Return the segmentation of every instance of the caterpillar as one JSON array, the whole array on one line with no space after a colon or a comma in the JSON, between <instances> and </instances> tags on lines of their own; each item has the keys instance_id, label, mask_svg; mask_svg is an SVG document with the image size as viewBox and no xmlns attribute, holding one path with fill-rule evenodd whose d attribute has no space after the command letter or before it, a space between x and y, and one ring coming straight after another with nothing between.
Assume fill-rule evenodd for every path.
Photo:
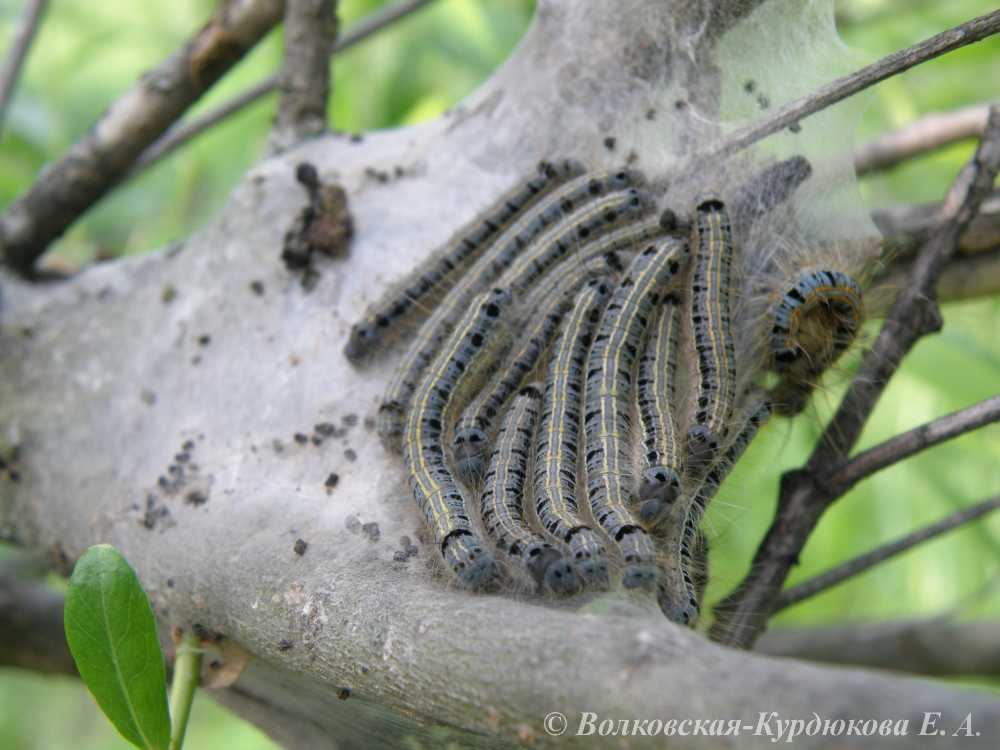
<instances>
[{"instance_id":1,"label":"caterpillar","mask_svg":"<svg viewBox=\"0 0 1000 750\"><path fill-rule=\"evenodd\" d=\"M467 485L476 486L485 472L485 459L494 420L534 366L555 335L562 317L572 304L571 294L589 277L610 272L623 272L622 253L630 251L638 244L663 235L662 219L651 218L629 224L601 237L591 240L545 276L526 296L523 306L531 315L529 326L514 345L506 360L492 380L471 403L455 426L452 447L459 476Z\"/></svg>"},{"instance_id":2,"label":"caterpillar","mask_svg":"<svg viewBox=\"0 0 1000 750\"><path fill-rule=\"evenodd\" d=\"M561 552L527 527L523 511L526 478L531 458L530 454L541 396L540 384L531 384L519 391L502 423L490 463L481 497L482 519L489 535L504 553L515 560L531 575L538 585L558 594L570 593L576 586L576 577L574 571Z\"/></svg>"},{"instance_id":3,"label":"caterpillar","mask_svg":"<svg viewBox=\"0 0 1000 750\"><path fill-rule=\"evenodd\" d=\"M641 173L629 170L616 170L607 172L585 174L563 185L542 199L513 223L464 273L420 327L414 339L407 348L390 381L377 415L377 429L384 446L390 451L398 452L407 409L416 383L472 297L486 288L510 265L523 248L527 246L547 227L573 212L577 207L607 193L626 190L633 185L645 181Z\"/></svg>"},{"instance_id":4,"label":"caterpillar","mask_svg":"<svg viewBox=\"0 0 1000 750\"><path fill-rule=\"evenodd\" d=\"M864 321L865 315L859 284L845 272L827 267L803 270L793 277L787 290L771 308L771 352L773 369L783 378L774 391L775 412L787 416L795 415L805 407L816 379L853 343Z\"/></svg>"},{"instance_id":5,"label":"caterpillar","mask_svg":"<svg viewBox=\"0 0 1000 750\"><path fill-rule=\"evenodd\" d=\"M587 476L587 492L594 517L616 544L624 561L623 584L626 588L645 587L655 584L658 574L652 541L630 510L625 500L625 485L629 480L629 461L627 455L631 440L631 388L632 368L652 308L658 295L676 276L688 251L687 244L673 236L656 241L637 256L613 295L594 340L588 360L585 387L584 431L586 439L585 467Z\"/></svg>"},{"instance_id":6,"label":"caterpillar","mask_svg":"<svg viewBox=\"0 0 1000 750\"><path fill-rule=\"evenodd\" d=\"M749 227L760 218L770 212L781 203L788 199L791 195L812 173L811 163L804 157L797 155L767 167L750 179L740 189L731 202L731 218L736 227Z\"/></svg>"},{"instance_id":7,"label":"caterpillar","mask_svg":"<svg viewBox=\"0 0 1000 750\"><path fill-rule=\"evenodd\" d=\"M660 539L662 573L658 594L658 602L663 613L672 621L694 626L700 614L700 604L707 581L699 580L707 578L707 560L698 558L707 554L707 548L699 551L699 544L705 545L699 526L706 509L731 469L739 460L761 427L770 417L772 406L770 394L762 388L751 387L746 394L742 411L746 415L740 431L732 441L724 454L711 468L698 488L671 519L671 523L663 523L655 535Z\"/></svg>"},{"instance_id":8,"label":"caterpillar","mask_svg":"<svg viewBox=\"0 0 1000 750\"><path fill-rule=\"evenodd\" d=\"M581 519L576 498L577 468L581 421L581 407L586 363L593 335L613 289L609 278L596 278L589 281L577 297L572 310L566 315L555 343L547 375L537 442L533 481L535 509L540 524L553 537L569 549L572 560L584 583L595 586L608 578L608 561L604 544L598 534Z\"/></svg>"},{"instance_id":9,"label":"caterpillar","mask_svg":"<svg viewBox=\"0 0 1000 750\"><path fill-rule=\"evenodd\" d=\"M558 330L563 317L573 304L573 294L583 280L570 276L556 289L540 302L544 307L535 310L527 328L515 343L495 376L469 405L455 425L452 446L458 477L470 487L478 486L487 472L484 458L487 452L491 427L511 396L521 385L526 376L530 373Z\"/></svg>"},{"instance_id":10,"label":"caterpillar","mask_svg":"<svg viewBox=\"0 0 1000 750\"><path fill-rule=\"evenodd\" d=\"M538 166L538 174L522 181L507 192L488 209L456 233L447 243L421 263L369 308L364 317L353 326L343 354L353 362L362 362L378 347L391 330L415 308L428 306L428 302L452 284L462 268L485 251L491 241L516 218L540 198L568 180L583 173L584 169L577 161L566 160L556 163L541 162Z\"/></svg>"},{"instance_id":11,"label":"caterpillar","mask_svg":"<svg viewBox=\"0 0 1000 750\"><path fill-rule=\"evenodd\" d=\"M442 441L442 429L449 402L462 381L477 364L489 338L499 327L502 315L512 306L513 298L508 291L495 289L479 296L461 318L447 347L440 352L417 387L407 422L404 459L409 485L418 505L424 514L445 560L460 580L476 589L489 586L498 576L497 566L485 549L482 541L472 528L465 499L445 463Z\"/></svg>"},{"instance_id":12,"label":"caterpillar","mask_svg":"<svg viewBox=\"0 0 1000 750\"><path fill-rule=\"evenodd\" d=\"M658 522L680 492L680 479L683 473L680 457L676 423L673 412L676 364L679 354L679 337L681 325L682 303L676 294L666 296L658 308L640 361L636 383L638 413L642 424L642 443L644 450L644 469L641 474L637 503L635 510L640 521L648 530Z\"/></svg>"},{"instance_id":13,"label":"caterpillar","mask_svg":"<svg viewBox=\"0 0 1000 750\"><path fill-rule=\"evenodd\" d=\"M716 198L709 198L698 205L696 211L698 247L693 264L690 319L694 349L696 407L693 426L686 433L685 444L687 456L696 467L707 468L715 457L721 441L725 439L728 422L731 417L735 395L735 353L730 327L730 275L733 250L729 220L723 203Z\"/></svg>"},{"instance_id":14,"label":"caterpillar","mask_svg":"<svg viewBox=\"0 0 1000 750\"><path fill-rule=\"evenodd\" d=\"M590 239L595 238L623 224L643 218L655 207L650 194L644 190L632 188L624 191L609 193L582 206L546 232L524 250L501 276L498 285L513 290L524 290L570 253L578 249Z\"/></svg>"}]
</instances>

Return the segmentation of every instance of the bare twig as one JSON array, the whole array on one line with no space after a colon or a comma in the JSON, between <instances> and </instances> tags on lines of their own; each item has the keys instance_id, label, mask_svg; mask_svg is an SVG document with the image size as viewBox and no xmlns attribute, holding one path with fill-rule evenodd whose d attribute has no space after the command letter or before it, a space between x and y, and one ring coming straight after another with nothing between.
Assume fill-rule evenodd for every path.
<instances>
[{"instance_id":1,"label":"bare twig","mask_svg":"<svg viewBox=\"0 0 1000 750\"><path fill-rule=\"evenodd\" d=\"M0 70L0 130L2 127L5 111L26 55L47 5L47 0L28 0L16 29L7 55Z\"/></svg>"},{"instance_id":2,"label":"bare twig","mask_svg":"<svg viewBox=\"0 0 1000 750\"><path fill-rule=\"evenodd\" d=\"M330 60L337 29L336 0L287 0L284 21L284 57L280 86L281 94L274 129L271 135L270 150L276 152L284 150L325 131L327 103L330 90Z\"/></svg>"},{"instance_id":3,"label":"bare twig","mask_svg":"<svg viewBox=\"0 0 1000 750\"><path fill-rule=\"evenodd\" d=\"M56 162L44 170L32 186L13 201L0 218L0 245L5 263L20 274L31 275L35 261L52 241L121 179L138 155L229 69L279 21L284 3L280 0L229 0L219 8L205 26L190 40L156 69L143 77L135 86L108 109L88 132Z\"/></svg>"},{"instance_id":4,"label":"bare twig","mask_svg":"<svg viewBox=\"0 0 1000 750\"><path fill-rule=\"evenodd\" d=\"M252 86L215 109L187 123L179 123L173 126L141 154L125 177L132 177L185 143L233 114L277 89L281 74L274 74ZM371 13L352 27L348 32L336 40L333 47L334 54L358 43L390 24L410 14L433 0L407 0Z\"/></svg>"},{"instance_id":5,"label":"bare twig","mask_svg":"<svg viewBox=\"0 0 1000 750\"><path fill-rule=\"evenodd\" d=\"M983 516L1000 507L1000 495L956 512L937 522L897 540L848 561L785 591L778 597L772 610L775 613L824 591L892 557L959 526Z\"/></svg>"},{"instance_id":6,"label":"bare twig","mask_svg":"<svg viewBox=\"0 0 1000 750\"><path fill-rule=\"evenodd\" d=\"M976 105L945 113L934 113L923 117L905 127L887 132L868 142L854 147L855 170L860 176L893 166L911 157L929 152L962 140L981 137L989 109L989 104Z\"/></svg>"},{"instance_id":7,"label":"bare twig","mask_svg":"<svg viewBox=\"0 0 1000 750\"><path fill-rule=\"evenodd\" d=\"M977 675L1000 676L1000 623L993 621L957 623L946 617L936 617L926 621L844 625L831 627L774 631L762 636L756 652L837 664L873 667L933 676Z\"/></svg>"},{"instance_id":8,"label":"bare twig","mask_svg":"<svg viewBox=\"0 0 1000 750\"><path fill-rule=\"evenodd\" d=\"M885 468L926 449L986 425L1000 420L1000 394L955 413L943 417L899 435L857 455L829 473L834 477L829 488L839 496L847 492L859 481Z\"/></svg>"},{"instance_id":9,"label":"bare twig","mask_svg":"<svg viewBox=\"0 0 1000 750\"><path fill-rule=\"evenodd\" d=\"M748 649L762 632L785 579L820 517L838 497L831 489L835 480L831 473L852 448L883 389L904 356L921 335L938 330L942 322L935 301L934 286L947 260L953 253L958 240L992 186L1000 165L1000 109L992 107L979 150L957 177L943 204L938 226L919 253L909 283L901 290L873 347L866 356L839 409L823 433L811 457L803 468L783 475L776 515L754 558L751 570L739 587L716 607L717 620L710 633L714 640Z\"/></svg>"},{"instance_id":10,"label":"bare twig","mask_svg":"<svg viewBox=\"0 0 1000 750\"><path fill-rule=\"evenodd\" d=\"M988 37L1000 31L1000 11L995 11L953 28L908 48L892 54L874 63L815 90L721 139L710 147L696 154L692 160L713 159L731 155L784 128L796 125L804 118L850 96L933 58Z\"/></svg>"}]
</instances>

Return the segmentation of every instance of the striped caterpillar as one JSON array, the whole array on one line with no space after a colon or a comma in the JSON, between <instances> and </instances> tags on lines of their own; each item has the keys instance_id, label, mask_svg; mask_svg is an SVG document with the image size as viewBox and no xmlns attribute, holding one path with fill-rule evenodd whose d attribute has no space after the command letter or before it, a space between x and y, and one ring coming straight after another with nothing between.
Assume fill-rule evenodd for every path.
<instances>
[{"instance_id":1,"label":"striped caterpillar","mask_svg":"<svg viewBox=\"0 0 1000 750\"><path fill-rule=\"evenodd\" d=\"M460 479L474 487L485 473L485 459L494 420L549 346L563 316L573 303L572 295L589 277L622 270L620 253L630 251L638 244L663 235L661 218L650 218L624 226L606 235L588 241L569 259L552 270L525 298L523 306L531 316L527 328L515 344L495 376L465 410L460 420L456 423L452 446Z\"/></svg>"},{"instance_id":2,"label":"striped caterpillar","mask_svg":"<svg viewBox=\"0 0 1000 750\"><path fill-rule=\"evenodd\" d=\"M541 396L540 383L525 386L517 395L500 428L481 496L481 506L483 522L489 535L501 550L529 573L540 587L544 586L555 594L570 593L577 585L575 572L559 551L528 527L525 521L523 509L526 479L531 458L530 454Z\"/></svg>"},{"instance_id":3,"label":"striped caterpillar","mask_svg":"<svg viewBox=\"0 0 1000 750\"><path fill-rule=\"evenodd\" d=\"M526 202L519 214L508 204L510 225L446 273L451 287L424 322L394 375L379 413L379 433L390 448L402 442L410 487L449 565L462 583L484 589L500 578L499 559L487 550L458 481L471 488L485 481L478 508L484 528L506 558L551 593L569 593L581 585L599 587L608 583L611 553L625 589L654 589L663 612L673 621L695 623L707 578L707 541L698 527L710 499L772 408L756 386L737 400L737 350L730 325L734 245L726 206L715 196L699 202L690 218L667 211L651 218L654 204L639 173L619 170L583 175ZM739 218L740 264L761 260L762 271L742 270L748 295L735 296L741 377L753 376L747 357L759 357L760 325L747 337L746 325L767 316L769 365L779 376L775 412L787 407L852 342L863 317L859 287L845 274L821 267L793 275L780 299L769 302L785 244L767 245L767 226L744 242L747 230L810 175L809 163L797 157L768 167L737 191L731 205ZM692 391L688 430L679 434L674 416L677 367L685 358L692 371L681 383ZM773 183L768 195L755 195L751 185ZM636 437L641 440L639 467L632 460ZM690 287L678 289L676 276L683 271ZM544 390L524 382L545 376ZM691 233L692 267L684 271ZM516 331L510 345L498 331ZM533 494L524 486L531 470Z\"/></svg>"},{"instance_id":4,"label":"striped caterpillar","mask_svg":"<svg viewBox=\"0 0 1000 750\"><path fill-rule=\"evenodd\" d=\"M653 243L636 257L614 294L595 337L587 363L584 418L584 431L586 438L585 466L587 475L587 491L593 515L618 548L624 563L623 584L626 588L649 587L655 584L658 574L655 562L656 555L652 541L630 510L624 485L629 481L629 461L627 456L631 437L631 387L632 367L652 308L658 295L676 276L688 251L686 244L671 236Z\"/></svg>"},{"instance_id":5,"label":"striped caterpillar","mask_svg":"<svg viewBox=\"0 0 1000 750\"><path fill-rule=\"evenodd\" d=\"M681 325L682 304L678 295L666 295L656 312L640 362L636 381L637 403L643 431L644 467L641 476L635 515L647 529L655 525L663 516L680 491L680 479L683 474L676 423L673 412L676 364L680 351L678 342Z\"/></svg>"},{"instance_id":6,"label":"striped caterpillar","mask_svg":"<svg viewBox=\"0 0 1000 750\"><path fill-rule=\"evenodd\" d=\"M564 319L548 370L538 434L533 486L536 513L542 527L557 540L568 548L573 562L585 583L596 586L608 578L608 562L605 547L597 533L580 517L576 497L578 455L585 370L593 333L597 327L612 291L611 282L606 278L597 278L588 282L576 299L573 309Z\"/></svg>"},{"instance_id":7,"label":"striped caterpillar","mask_svg":"<svg viewBox=\"0 0 1000 750\"><path fill-rule=\"evenodd\" d=\"M392 452L398 452L407 409L416 383L472 297L486 289L545 228L570 215L578 207L606 193L625 191L644 180L641 174L626 169L583 175L561 186L534 205L510 226L467 270L423 323L405 352L390 381L377 415L377 429L384 446ZM522 291L513 287L507 287L514 293Z\"/></svg>"},{"instance_id":8,"label":"striped caterpillar","mask_svg":"<svg viewBox=\"0 0 1000 750\"><path fill-rule=\"evenodd\" d=\"M771 414L772 404L770 396L764 389L753 387L745 394L743 410L745 416L742 427L721 458L716 461L690 498L679 501L679 506L656 532L663 553L661 559L662 571L658 593L658 601L663 612L672 621L691 626L697 622L707 574L707 544L698 526L708 506L725 479Z\"/></svg>"},{"instance_id":9,"label":"striped caterpillar","mask_svg":"<svg viewBox=\"0 0 1000 750\"><path fill-rule=\"evenodd\" d=\"M437 295L446 290L468 263L476 259L489 245L491 241L522 213L543 196L565 182L583 173L584 169L577 161L565 160L554 164L542 161L538 167L539 174L521 182L498 199L492 207L468 224L441 248L421 263L368 310L365 316L353 326L343 354L350 360L356 362L363 361L378 347L389 332L415 308L424 307Z\"/></svg>"},{"instance_id":10,"label":"striped caterpillar","mask_svg":"<svg viewBox=\"0 0 1000 750\"><path fill-rule=\"evenodd\" d=\"M714 197L697 205L696 214L698 246L692 270L690 322L693 334L696 395L695 424L688 429L685 440L687 455L696 466L705 467L711 464L721 443L725 438L735 395L735 354L730 325L730 279L733 248L728 216L722 202Z\"/></svg>"},{"instance_id":11,"label":"striped caterpillar","mask_svg":"<svg viewBox=\"0 0 1000 750\"><path fill-rule=\"evenodd\" d=\"M440 352L416 390L407 423L404 459L410 488L433 533L445 560L460 580L475 588L486 588L498 577L498 570L478 535L473 531L466 502L445 463L442 442L442 431L449 400L477 363L491 334L496 332L503 314L513 303L511 295L504 290L493 290L478 297L460 320L448 345Z\"/></svg>"},{"instance_id":12,"label":"striped caterpillar","mask_svg":"<svg viewBox=\"0 0 1000 750\"><path fill-rule=\"evenodd\" d=\"M774 392L776 413L787 416L794 415L804 409L816 380L854 341L864 321L865 314L859 284L845 272L825 267L804 270L793 277L788 288L771 309L771 351L773 368L782 378Z\"/></svg>"}]
</instances>

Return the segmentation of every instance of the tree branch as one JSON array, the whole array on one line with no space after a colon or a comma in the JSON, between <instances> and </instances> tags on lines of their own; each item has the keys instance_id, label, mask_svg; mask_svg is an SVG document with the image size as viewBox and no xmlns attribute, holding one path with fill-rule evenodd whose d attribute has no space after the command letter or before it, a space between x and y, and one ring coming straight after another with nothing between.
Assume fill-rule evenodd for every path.
<instances>
[{"instance_id":1,"label":"tree branch","mask_svg":"<svg viewBox=\"0 0 1000 750\"><path fill-rule=\"evenodd\" d=\"M788 104L721 139L711 147L696 154L693 160L710 160L731 155L774 133L796 124L805 117L924 62L1000 32L1000 10L960 25L901 51L891 54L872 64L832 82L797 100Z\"/></svg>"},{"instance_id":2,"label":"tree branch","mask_svg":"<svg viewBox=\"0 0 1000 750\"><path fill-rule=\"evenodd\" d=\"M385 453L369 424L394 364L389 354L359 372L340 353L359 310L544 157L574 158L598 169L622 163L602 142L638 132L635 166L652 174L671 158L641 140L662 144L669 106L652 123L646 114L674 85L675 61L689 51L671 37L677 28L696 29L702 2L643 0L624 9L620 0L540 0L537 19L513 56L464 103L432 123L368 135L360 142L333 136L314 139L253 169L216 219L185 242L159 252L92 266L61 285L32 285L5 278L0 351L0 448L19 445L17 478L0 474L0 536L72 560L95 542L111 542L131 561L163 622L206 632L255 655L232 670L235 681L224 695L301 747L395 747L444 739L476 747L521 745L595 747L593 737L574 735L585 712L600 712L601 721L735 719L755 725L762 710L786 719L891 717L910 722L910 738L891 737L892 747L920 747L919 722L930 705L955 726L972 711L981 737L963 738L963 747L993 747L1000 732L1000 705L991 693L848 670L828 669L724 649L664 620L649 592L617 591L556 601L521 591L515 596L474 595L448 583L405 480L401 461ZM282 237L303 204L294 169L302 161L339 174L359 227L348 259L317 258L318 282L307 296L278 260ZM550 737L542 724L549 711L562 711L571 725L566 737ZM663 737L630 737L631 747L663 747ZM741 747L773 747L772 738L745 736ZM697 747L699 738L677 736L670 746ZM838 747L844 738L815 738L814 747ZM398 556L404 535L419 554ZM891 741L867 737L867 747Z\"/></svg>"},{"instance_id":3,"label":"tree branch","mask_svg":"<svg viewBox=\"0 0 1000 750\"><path fill-rule=\"evenodd\" d=\"M764 634L755 651L776 656L792 657L834 664L865 666L939 677L979 675L994 677L1000 675L1000 623L993 621L957 623L945 617L925 621L870 624L853 624L823 628L801 629L780 629Z\"/></svg>"},{"instance_id":4,"label":"tree branch","mask_svg":"<svg viewBox=\"0 0 1000 750\"><path fill-rule=\"evenodd\" d=\"M274 129L271 135L270 150L282 151L295 145L308 138L317 136L326 130L327 101L330 91L330 61L337 29L336 0L287 0L284 19L285 35L284 61L280 79L281 94Z\"/></svg>"},{"instance_id":5,"label":"tree branch","mask_svg":"<svg viewBox=\"0 0 1000 750\"><path fill-rule=\"evenodd\" d=\"M809 580L784 591L777 599L773 608L772 614L780 611L826 590L892 557L959 526L983 516L1000 507L1000 495L956 512L941 520L891 543L886 544L868 553L861 555Z\"/></svg>"},{"instance_id":6,"label":"tree branch","mask_svg":"<svg viewBox=\"0 0 1000 750\"><path fill-rule=\"evenodd\" d=\"M889 168L907 159L930 152L959 141L982 136L990 104L971 106L945 113L935 113L927 115L904 127L883 134L864 144L860 144L854 148L855 171L860 176Z\"/></svg>"},{"instance_id":7,"label":"tree branch","mask_svg":"<svg viewBox=\"0 0 1000 750\"><path fill-rule=\"evenodd\" d=\"M43 170L33 185L13 201L0 216L0 249L5 265L23 275L30 276L35 261L53 240L60 236L70 224L121 180L139 154L225 73L279 21L284 3L280 0L228 0L194 37L156 69L144 76L138 84L108 108L87 134L71 147L63 157Z\"/></svg>"},{"instance_id":8,"label":"tree branch","mask_svg":"<svg viewBox=\"0 0 1000 750\"><path fill-rule=\"evenodd\" d=\"M275 90L279 86L280 74L274 74L247 89L213 110L186 123L178 123L170 128L141 154L125 178L129 179L206 130ZM367 38L382 29L434 0L407 0L374 11L350 28L347 33L334 40L333 55Z\"/></svg>"},{"instance_id":9,"label":"tree branch","mask_svg":"<svg viewBox=\"0 0 1000 750\"><path fill-rule=\"evenodd\" d=\"M992 108L980 147L955 180L945 199L936 229L920 251L907 285L901 290L872 349L867 353L838 411L824 431L804 468L783 475L775 517L755 556L749 573L734 592L716 606L717 619L710 634L718 642L749 649L764 628L786 577L823 513L838 497L832 487L831 467L836 467L854 445L874 405L904 355L922 335L938 330L941 322L935 299L934 285L946 261L954 252L957 242L993 185L1000 165L1000 109Z\"/></svg>"},{"instance_id":10,"label":"tree branch","mask_svg":"<svg viewBox=\"0 0 1000 750\"><path fill-rule=\"evenodd\" d=\"M0 129L1 131L5 113L25 57L33 39L47 5L47 0L27 0L20 20L14 31L12 40L0 71Z\"/></svg>"},{"instance_id":11,"label":"tree branch","mask_svg":"<svg viewBox=\"0 0 1000 750\"><path fill-rule=\"evenodd\" d=\"M838 496L845 494L859 481L883 469L929 448L991 423L1000 420L1000 394L960 411L943 417L899 435L859 454L844 462L828 473L833 477L828 489Z\"/></svg>"}]
</instances>

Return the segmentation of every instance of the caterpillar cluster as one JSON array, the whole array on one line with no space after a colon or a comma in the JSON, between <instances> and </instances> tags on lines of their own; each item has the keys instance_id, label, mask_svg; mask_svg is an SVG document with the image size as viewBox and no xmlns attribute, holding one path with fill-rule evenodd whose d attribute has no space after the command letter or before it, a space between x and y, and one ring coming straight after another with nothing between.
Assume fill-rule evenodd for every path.
<instances>
[{"instance_id":1,"label":"caterpillar cluster","mask_svg":"<svg viewBox=\"0 0 1000 750\"><path fill-rule=\"evenodd\" d=\"M698 525L712 496L772 411L786 415L802 410L817 379L854 341L864 317L859 284L841 268L797 268L773 293L763 323L732 317L752 279L738 279L741 248L735 245L729 217L747 227L785 200L812 171L804 158L798 156L763 170L733 192L730 210L718 194L701 195L687 217L660 210L642 173L627 169L587 173L577 162L541 163L538 174L518 184L389 292L353 327L344 354L361 364L418 310L428 312L391 379L376 420L386 449L403 453L408 483L446 564L460 582L474 589L495 589L508 573L556 596L619 584L654 592L666 617L691 626L697 621L707 578L707 542ZM735 340L757 336L766 355L750 364ZM766 369L777 374L773 391L761 386ZM769 185L765 201L758 186Z\"/></svg>"}]
</instances>

